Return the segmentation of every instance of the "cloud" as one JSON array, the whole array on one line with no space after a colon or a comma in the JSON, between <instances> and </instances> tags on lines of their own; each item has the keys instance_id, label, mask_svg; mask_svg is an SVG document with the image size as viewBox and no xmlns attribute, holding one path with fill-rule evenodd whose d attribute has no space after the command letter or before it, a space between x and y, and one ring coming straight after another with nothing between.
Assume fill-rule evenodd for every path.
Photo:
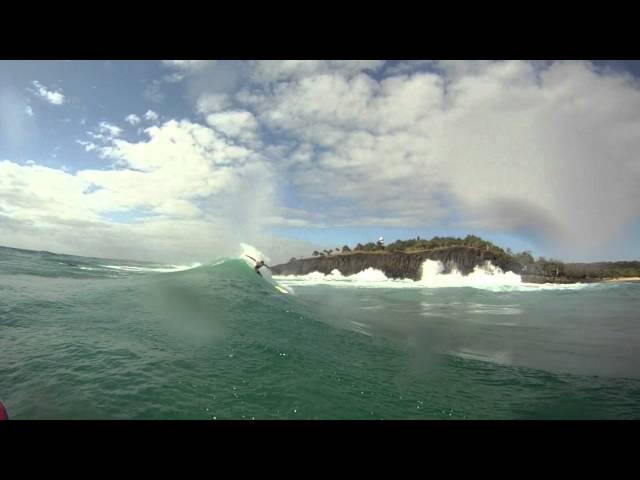
<instances>
[{"instance_id":1,"label":"cloud","mask_svg":"<svg viewBox=\"0 0 640 480\"><path fill-rule=\"evenodd\" d=\"M158 104L163 102L165 97L161 90L161 82L158 80L153 80L150 85L147 86L143 92L143 97L150 102Z\"/></svg>"},{"instance_id":2,"label":"cloud","mask_svg":"<svg viewBox=\"0 0 640 480\"><path fill-rule=\"evenodd\" d=\"M44 85L37 81L32 82L36 90L29 89L29 91L53 105L62 105L65 101L65 97L62 92L62 90L55 91L47 89Z\"/></svg>"},{"instance_id":3,"label":"cloud","mask_svg":"<svg viewBox=\"0 0 640 480\"><path fill-rule=\"evenodd\" d=\"M228 96L225 94L206 94L201 97L197 100L196 107L196 111L201 114L205 115L211 113L217 112L223 110L229 106L230 102Z\"/></svg>"},{"instance_id":4,"label":"cloud","mask_svg":"<svg viewBox=\"0 0 640 480\"><path fill-rule=\"evenodd\" d=\"M111 170L84 169L74 173L38 165L27 166L8 161L0 162L0 216L15 227L2 243L91 255L123 255L128 258L150 258L172 260L179 258L207 260L217 256L234 254L237 244L242 241L258 243L265 240L264 226L268 224L273 207L272 168L258 152L237 145L208 127L187 121L172 121L145 129L147 140L131 142L106 134L97 140L102 145L84 141L77 142L90 150L101 148L115 163ZM111 212L127 212L133 220L128 225L108 220ZM113 130L102 124L107 134ZM80 235L87 228L91 233Z\"/></svg>"},{"instance_id":5,"label":"cloud","mask_svg":"<svg viewBox=\"0 0 640 480\"><path fill-rule=\"evenodd\" d=\"M256 130L258 126L256 119L251 112L245 111L226 111L220 113L210 114L205 118L208 124L218 131L229 137L235 138L244 142L256 139Z\"/></svg>"},{"instance_id":6,"label":"cloud","mask_svg":"<svg viewBox=\"0 0 640 480\"><path fill-rule=\"evenodd\" d=\"M206 67L214 65L216 61L210 60L165 60L161 62L166 66L176 68L183 71L191 71L191 72L200 70Z\"/></svg>"},{"instance_id":7,"label":"cloud","mask_svg":"<svg viewBox=\"0 0 640 480\"><path fill-rule=\"evenodd\" d=\"M185 78L185 74L181 72L174 72L163 77L163 80L168 83L177 83L181 81Z\"/></svg>"},{"instance_id":8,"label":"cloud","mask_svg":"<svg viewBox=\"0 0 640 480\"><path fill-rule=\"evenodd\" d=\"M387 64L384 68L384 74L388 76L392 75L396 75L410 73L414 73L418 69L429 67L433 67L434 62L429 60L410 60L408 61L400 61Z\"/></svg>"},{"instance_id":9,"label":"cloud","mask_svg":"<svg viewBox=\"0 0 640 480\"><path fill-rule=\"evenodd\" d=\"M374 71L382 67L385 62L376 60L265 60L256 62L255 68L252 75L252 80L258 83L269 82L276 82L284 80L296 79L300 79L311 76L333 72L338 72L343 75L348 76L356 74L365 71Z\"/></svg>"},{"instance_id":10,"label":"cloud","mask_svg":"<svg viewBox=\"0 0 640 480\"><path fill-rule=\"evenodd\" d=\"M25 112L27 115L32 117L34 115L33 110L31 106L27 105L25 108Z\"/></svg>"},{"instance_id":11,"label":"cloud","mask_svg":"<svg viewBox=\"0 0 640 480\"><path fill-rule=\"evenodd\" d=\"M81 140L76 140L76 144L77 143L83 146L86 152L90 152L96 150L98 147L95 143Z\"/></svg>"},{"instance_id":12,"label":"cloud","mask_svg":"<svg viewBox=\"0 0 640 480\"><path fill-rule=\"evenodd\" d=\"M141 121L140 117L134 114L131 114L126 117L125 116L125 121L131 125L134 126L140 123Z\"/></svg>"},{"instance_id":13,"label":"cloud","mask_svg":"<svg viewBox=\"0 0 640 480\"><path fill-rule=\"evenodd\" d=\"M107 122L104 121L99 123L99 131L111 137L117 137L121 135L123 131L121 128Z\"/></svg>"},{"instance_id":14,"label":"cloud","mask_svg":"<svg viewBox=\"0 0 640 480\"><path fill-rule=\"evenodd\" d=\"M172 68L172 72L162 77L162 80L167 83L177 83L181 82L187 78L196 75L205 71L216 65L216 60L163 60L162 63L165 67Z\"/></svg>"},{"instance_id":15,"label":"cloud","mask_svg":"<svg viewBox=\"0 0 640 480\"><path fill-rule=\"evenodd\" d=\"M385 62L368 60L358 61L331 60L327 61L289 60L285 61L226 61L189 63L177 62L166 63L188 76L187 90L194 99L196 111L203 115L218 112L230 107L238 94L246 101L254 94L262 95L264 89L268 89L272 85L281 82L296 80L323 73L337 72L348 77L363 72L374 72L381 68Z\"/></svg>"},{"instance_id":16,"label":"cloud","mask_svg":"<svg viewBox=\"0 0 640 480\"><path fill-rule=\"evenodd\" d=\"M82 180L59 169L53 169L37 165L24 166L5 160L0 162L0 214L33 224L46 224L48 218L54 216L64 220L74 219L81 220L96 220L98 216L82 205L81 191L87 186Z\"/></svg>"},{"instance_id":17,"label":"cloud","mask_svg":"<svg viewBox=\"0 0 640 480\"><path fill-rule=\"evenodd\" d=\"M636 198L640 180L640 162L636 154L640 145L640 93L637 83L625 75L598 71L588 62L556 62L542 65L518 61L484 62L435 62L427 66L404 65L379 79L355 69L348 73L311 64L260 67L254 78L276 83L269 89L243 88L236 97L240 103L251 107L260 125L300 142L282 163L281 175L286 175L297 194L309 205L320 204L332 218L332 225L445 225L539 235L574 255L603 253L609 241L640 216Z\"/></svg>"},{"instance_id":18,"label":"cloud","mask_svg":"<svg viewBox=\"0 0 640 480\"><path fill-rule=\"evenodd\" d=\"M144 118L148 121L153 122L157 122L159 118L159 115L155 112L151 110L149 110L144 114Z\"/></svg>"}]
</instances>

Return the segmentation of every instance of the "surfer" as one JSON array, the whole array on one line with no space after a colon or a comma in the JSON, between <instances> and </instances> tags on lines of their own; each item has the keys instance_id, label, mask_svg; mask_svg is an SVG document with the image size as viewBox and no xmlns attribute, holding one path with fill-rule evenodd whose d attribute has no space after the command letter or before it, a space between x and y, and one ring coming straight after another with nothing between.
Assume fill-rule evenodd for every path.
<instances>
[{"instance_id":1,"label":"surfer","mask_svg":"<svg viewBox=\"0 0 640 480\"><path fill-rule=\"evenodd\" d=\"M271 269L272 268L265 264L263 260L259 260L259 261L252 257L248 255L244 255L256 262L254 269L258 275L262 276L262 275L259 270L262 266L269 268L271 271Z\"/></svg>"},{"instance_id":2,"label":"surfer","mask_svg":"<svg viewBox=\"0 0 640 480\"><path fill-rule=\"evenodd\" d=\"M0 404L0 421L4 420L8 420L9 418L8 414L5 408L2 403L1 401Z\"/></svg>"}]
</instances>

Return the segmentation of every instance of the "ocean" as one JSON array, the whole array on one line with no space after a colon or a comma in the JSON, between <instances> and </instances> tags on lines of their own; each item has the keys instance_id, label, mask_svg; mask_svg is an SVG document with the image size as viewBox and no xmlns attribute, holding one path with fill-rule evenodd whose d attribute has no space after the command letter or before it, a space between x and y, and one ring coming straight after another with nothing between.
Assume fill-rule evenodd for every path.
<instances>
[{"instance_id":1,"label":"ocean","mask_svg":"<svg viewBox=\"0 0 640 480\"><path fill-rule=\"evenodd\" d=\"M71 256L1 247L0 252L0 398L12 419L245 419L640 419L640 282L561 285L523 284L517 275L487 266L467 277L441 273L439 264L425 262L422 281L392 281L374 269L352 276L312 274L300 277L259 277L245 257L213 259L203 264L176 265ZM287 289L286 295L275 288L277 283Z\"/></svg>"}]
</instances>

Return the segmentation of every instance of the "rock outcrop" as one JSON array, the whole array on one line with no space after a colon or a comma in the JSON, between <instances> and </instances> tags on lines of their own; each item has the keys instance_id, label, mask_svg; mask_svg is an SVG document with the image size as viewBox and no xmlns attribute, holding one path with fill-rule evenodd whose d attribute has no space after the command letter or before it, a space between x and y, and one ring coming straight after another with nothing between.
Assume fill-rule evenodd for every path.
<instances>
[{"instance_id":1,"label":"rock outcrop","mask_svg":"<svg viewBox=\"0 0 640 480\"><path fill-rule=\"evenodd\" d=\"M389 278L404 278L418 280L422 277L422 266L425 260L441 261L444 266L444 273L449 273L454 269L465 275L471 273L477 265L483 265L487 260L504 271L512 271L521 274L521 265L508 257L498 256L488 251L472 247L460 246L455 246L422 251L413 253L387 252L357 252L320 257L315 257L293 260L285 264L273 266L272 270L275 275L304 275L315 271L326 274L337 268L343 275L350 275L363 271L370 267L381 271Z\"/></svg>"}]
</instances>

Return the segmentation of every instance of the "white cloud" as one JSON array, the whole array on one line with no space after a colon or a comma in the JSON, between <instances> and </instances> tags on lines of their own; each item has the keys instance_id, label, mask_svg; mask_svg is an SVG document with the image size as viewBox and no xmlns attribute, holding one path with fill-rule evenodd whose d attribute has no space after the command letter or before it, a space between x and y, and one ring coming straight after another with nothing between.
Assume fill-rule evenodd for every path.
<instances>
[{"instance_id":1,"label":"white cloud","mask_svg":"<svg viewBox=\"0 0 640 480\"><path fill-rule=\"evenodd\" d=\"M421 118L432 114L441 107L443 87L442 79L438 75L424 73L411 76L406 75L387 78L378 83L367 75L358 75L349 79L336 73L318 75L305 78L295 83L276 90L276 94L257 106L262 113L262 119L272 126L295 130L302 135L312 135L316 132L308 130L309 125L320 128L317 140L325 137L327 128L337 128L339 137L343 138L345 133L354 128L383 133L411 128Z\"/></svg>"},{"instance_id":2,"label":"white cloud","mask_svg":"<svg viewBox=\"0 0 640 480\"><path fill-rule=\"evenodd\" d=\"M151 127L145 130L149 137L147 142L132 143L117 139L112 140L111 145L103 149L106 156L115 160L121 169L108 171L86 170L78 173L79 177L102 188L85 200L85 204L97 211L119 210L125 211L142 207L151 212L188 218L195 217L202 213L195 202L219 196L223 203L248 188L246 184L255 176L268 178L270 169L253 151L235 145L222 138L212 129L186 121L168 121L164 125ZM268 188L262 190L261 196L272 194ZM234 205L242 205L242 200L235 200ZM266 207L270 202L263 198L262 202ZM230 211L221 217L230 218ZM217 213L223 213L219 204ZM248 213L247 217L252 219L253 213ZM252 210L261 211L257 207Z\"/></svg>"},{"instance_id":3,"label":"white cloud","mask_svg":"<svg viewBox=\"0 0 640 480\"><path fill-rule=\"evenodd\" d=\"M125 121L131 125L134 126L140 123L141 121L140 117L134 114L131 114L126 117L125 116Z\"/></svg>"},{"instance_id":4,"label":"white cloud","mask_svg":"<svg viewBox=\"0 0 640 480\"><path fill-rule=\"evenodd\" d=\"M163 80L168 83L177 83L181 81L185 78L185 74L181 72L174 72L163 77Z\"/></svg>"},{"instance_id":5,"label":"white cloud","mask_svg":"<svg viewBox=\"0 0 640 480\"><path fill-rule=\"evenodd\" d=\"M99 131L106 135L110 137L117 137L121 135L123 131L121 128L104 121L99 123Z\"/></svg>"},{"instance_id":6,"label":"white cloud","mask_svg":"<svg viewBox=\"0 0 640 480\"><path fill-rule=\"evenodd\" d=\"M206 94L201 97L197 100L196 109L197 112L204 115L211 113L217 112L223 110L228 107L230 103L229 100L228 95L224 94Z\"/></svg>"},{"instance_id":7,"label":"white cloud","mask_svg":"<svg viewBox=\"0 0 640 480\"><path fill-rule=\"evenodd\" d=\"M54 217L64 220L95 220L98 216L93 214L83 206L81 192L87 185L82 180L59 169L53 169L37 165L24 166L5 160L0 162L0 213L20 221L38 225L46 225L50 217Z\"/></svg>"},{"instance_id":8,"label":"white cloud","mask_svg":"<svg viewBox=\"0 0 640 480\"><path fill-rule=\"evenodd\" d=\"M370 72L380 69L384 63L380 61L349 61L339 60L327 61L290 60L286 61L251 61L247 62L229 61L222 61L211 63L207 63L197 68L188 68L189 80L187 87L190 92L196 94L196 111L203 115L218 112L231 107L231 99L241 100L246 106L250 106L252 101L261 98L268 89L277 88L278 84L301 79L316 75L333 73L350 77L362 72Z\"/></svg>"},{"instance_id":9,"label":"white cloud","mask_svg":"<svg viewBox=\"0 0 640 480\"><path fill-rule=\"evenodd\" d=\"M229 137L235 138L241 141L250 141L256 139L256 130L258 126L256 119L251 112L245 111L226 111L220 113L210 114L205 118L208 124L218 131Z\"/></svg>"},{"instance_id":10,"label":"white cloud","mask_svg":"<svg viewBox=\"0 0 640 480\"><path fill-rule=\"evenodd\" d=\"M33 110L31 106L27 105L25 108L25 112L28 116L32 116L34 115Z\"/></svg>"},{"instance_id":11,"label":"white cloud","mask_svg":"<svg viewBox=\"0 0 640 480\"><path fill-rule=\"evenodd\" d=\"M640 145L640 93L636 84L621 75L597 73L588 62L558 62L544 68L524 62L435 62L429 72L412 73L410 67L379 81L360 73L327 72L313 64L287 65L289 82L276 84L271 90L245 89L237 100L256 109L258 121L272 129L283 130L307 146L292 153L282 164L280 175L286 175L302 197L319 203L332 214L334 224L377 224L424 225L456 216L467 227L517 231L533 230L566 245L570 245L574 256L581 246L597 251L640 215L635 199L640 183L640 163L636 155ZM259 73L268 81L285 77L284 66L263 68ZM339 210L336 204L348 204L346 210Z\"/></svg>"},{"instance_id":12,"label":"white cloud","mask_svg":"<svg viewBox=\"0 0 640 480\"><path fill-rule=\"evenodd\" d=\"M0 223L7 228L3 243L79 254L175 260L181 258L206 261L221 255L232 255L240 241L259 243L265 240L263 230L273 209L272 167L256 152L234 144L208 127L186 121L169 121L162 125L147 128L147 141L129 142L105 134L100 141L109 148L105 154L116 161L117 168L109 170L83 170L73 173L37 165L27 166L7 161L0 162ZM146 212L153 217L139 219L128 225L108 221L109 212ZM78 141L86 148L98 149L93 142Z\"/></svg>"},{"instance_id":13,"label":"white cloud","mask_svg":"<svg viewBox=\"0 0 640 480\"><path fill-rule=\"evenodd\" d=\"M164 60L162 63L167 66L179 69L185 71L197 71L202 69L208 66L215 64L215 61L211 60Z\"/></svg>"},{"instance_id":14,"label":"white cloud","mask_svg":"<svg viewBox=\"0 0 640 480\"><path fill-rule=\"evenodd\" d=\"M61 90L55 91L47 89L44 85L37 81L33 81L32 84L37 88L34 90L30 90L31 92L47 101L49 103L53 105L62 105L65 101L65 97Z\"/></svg>"},{"instance_id":15,"label":"white cloud","mask_svg":"<svg viewBox=\"0 0 640 480\"><path fill-rule=\"evenodd\" d=\"M95 143L81 140L77 140L76 142L84 147L86 152L90 152L96 150L98 147Z\"/></svg>"},{"instance_id":16,"label":"white cloud","mask_svg":"<svg viewBox=\"0 0 640 480\"><path fill-rule=\"evenodd\" d=\"M257 62L251 78L256 82L274 82L292 79L299 79L320 74L332 73L338 73L347 76L353 75L365 71L374 71L382 67L385 62L374 60L265 60Z\"/></svg>"},{"instance_id":17,"label":"white cloud","mask_svg":"<svg viewBox=\"0 0 640 480\"><path fill-rule=\"evenodd\" d=\"M155 112L151 110L149 110L144 114L144 118L148 121L153 122L157 122L159 118L158 114Z\"/></svg>"}]
</instances>

